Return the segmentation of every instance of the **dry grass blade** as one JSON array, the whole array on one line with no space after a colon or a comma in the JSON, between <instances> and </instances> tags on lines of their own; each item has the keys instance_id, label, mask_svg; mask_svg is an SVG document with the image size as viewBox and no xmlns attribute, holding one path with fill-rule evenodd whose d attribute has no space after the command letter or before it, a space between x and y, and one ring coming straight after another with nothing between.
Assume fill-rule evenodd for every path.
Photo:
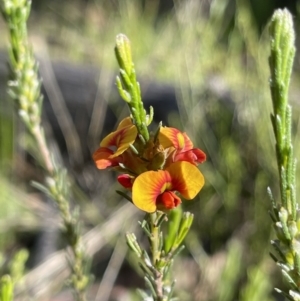
<instances>
[{"instance_id":1,"label":"dry grass blade","mask_svg":"<svg viewBox=\"0 0 300 301\"><path fill-rule=\"evenodd\" d=\"M82 164L83 162L81 146L80 139L73 121L57 82L55 76L50 60L49 56L46 50L44 49L42 54L39 59L41 76L42 76L45 89L60 127L65 139L69 155L73 158L76 164Z\"/></svg>"},{"instance_id":2,"label":"dry grass blade","mask_svg":"<svg viewBox=\"0 0 300 301\"><path fill-rule=\"evenodd\" d=\"M36 268L25 275L23 283L27 285L17 287L16 297L28 294L35 297L35 300L45 300L47 295L53 294L53 290L62 285L70 273L66 257L66 251L59 251L55 253L47 260ZM120 208L108 218L106 223L97 226L88 232L83 237L83 244L85 247L86 254L91 257L98 251L105 246L108 241L121 232L125 222L136 216L138 212L132 205L128 203Z\"/></svg>"},{"instance_id":3,"label":"dry grass blade","mask_svg":"<svg viewBox=\"0 0 300 301\"><path fill-rule=\"evenodd\" d=\"M115 248L108 265L105 272L103 276L103 278L99 287L95 301L105 301L109 300L110 295L119 272L123 262L126 256L127 250L127 246L124 242L124 240L118 240L116 244Z\"/></svg>"}]
</instances>

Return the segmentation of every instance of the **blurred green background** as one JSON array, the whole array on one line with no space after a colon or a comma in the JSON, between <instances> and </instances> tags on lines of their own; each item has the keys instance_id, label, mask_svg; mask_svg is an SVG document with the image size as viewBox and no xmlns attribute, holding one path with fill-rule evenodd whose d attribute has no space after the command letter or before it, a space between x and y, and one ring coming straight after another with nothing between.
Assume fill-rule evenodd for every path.
<instances>
[{"instance_id":1,"label":"blurred green background","mask_svg":"<svg viewBox=\"0 0 300 301\"><path fill-rule=\"evenodd\" d=\"M295 30L299 32L300 1L216 0L184 0L180 1L150 0L85 0L61 1L33 0L32 12L29 21L29 34L37 57L42 64L53 61L64 70L63 76L64 93L57 98L66 102L65 121L71 117L72 132L81 145L89 145L87 159L76 161L75 155L81 148L64 152L66 146L56 137L62 134L52 125L51 118L44 118L52 149L60 149L62 158L71 173L74 203L80 206L83 234L92 229L97 230L93 239L99 243L90 253L93 257L92 265L95 281L90 290L90 300L137 300L133 288L143 285L137 264L126 250L123 233L130 229L138 233L137 222L142 217L132 207L121 208L126 204L114 192L118 187L109 173L96 170L89 157L105 133L112 129L106 113L107 107L114 113L113 124L123 113L123 105L117 101L114 82L117 66L113 50L116 35L121 32L129 37L138 78L155 95L156 90L150 83L159 83L162 90L170 92L174 106L172 111L167 110L163 93L157 92L159 115L163 114L165 123L186 131L197 146L206 152L208 159L200 168L206 179L206 185L195 201L184 203L184 208L196 214L193 228L185 243L187 248L178 259L174 270L177 280L176 293L180 300L249 301L274 300L280 298L274 291L274 287L284 288L279 270L269 256L272 233L268 210L272 207L266 192L268 185L272 188L275 198L279 199L273 134L270 121L271 102L268 84L269 73L268 64L269 49L267 23L275 8L288 7L294 16ZM0 150L1 171L0 178L0 251L7 260L19 248L27 248L30 253L23 285L17 288L20 300L72 300L67 289L60 290L65 276L63 269L51 275L50 268L43 268L42 263L51 254L64 246L56 210L47 199L35 191L29 184L31 180L42 180L41 170L35 163L30 151L32 146L5 93L6 72L4 51L0 69L0 135L1 139ZM297 52L290 92L290 102L293 106L295 154L299 154L299 113L299 56ZM69 97L67 84L80 75L82 79L81 95L90 94L89 78L98 88L97 92L88 103ZM88 112L84 121L90 135L81 130L81 120L68 110L73 105ZM1 19L0 28L0 46L4 50L7 45L7 29ZM7 271L6 259L2 261L1 272ZM60 82L57 78L54 90L59 91ZM37 279L43 279L45 285L37 284Z\"/></svg>"}]
</instances>

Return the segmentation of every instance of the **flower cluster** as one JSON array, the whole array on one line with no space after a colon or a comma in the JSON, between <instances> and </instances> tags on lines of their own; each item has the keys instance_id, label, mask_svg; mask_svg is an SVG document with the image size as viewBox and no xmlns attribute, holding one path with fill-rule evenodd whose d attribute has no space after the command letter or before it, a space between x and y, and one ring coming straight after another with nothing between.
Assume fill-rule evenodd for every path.
<instances>
[{"instance_id":1,"label":"flower cluster","mask_svg":"<svg viewBox=\"0 0 300 301\"><path fill-rule=\"evenodd\" d=\"M167 127L161 127L157 135L150 135L150 140L146 142L139 138L137 127L132 123L131 117L127 117L121 121L116 130L104 138L100 144L100 148L92 155L96 165L99 169L113 168L122 173L118 178L118 182L124 187L132 191L132 201L139 209L150 213L159 210L168 210L176 207L182 202L176 192L180 193L184 198L189 200L194 198L204 185L204 177L197 167L198 164L204 162L206 158L204 152L197 148L193 148L193 144L189 137L175 128Z\"/></svg>"}]
</instances>

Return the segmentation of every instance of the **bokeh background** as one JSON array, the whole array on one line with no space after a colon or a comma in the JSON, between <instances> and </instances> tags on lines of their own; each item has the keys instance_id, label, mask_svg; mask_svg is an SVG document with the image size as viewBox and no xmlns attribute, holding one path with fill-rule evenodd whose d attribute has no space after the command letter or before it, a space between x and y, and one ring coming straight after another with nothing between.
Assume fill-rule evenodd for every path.
<instances>
[{"instance_id":1,"label":"bokeh background","mask_svg":"<svg viewBox=\"0 0 300 301\"><path fill-rule=\"evenodd\" d=\"M192 230L185 242L186 248L175 264L174 274L177 279L176 293L180 300L248 301L277 300L281 297L274 291L274 287L284 288L279 269L270 258L270 241L274 236L268 211L272 207L266 191L269 185L278 200L278 186L273 135L270 120L271 102L268 84L269 72L268 65L269 47L267 23L275 9L286 7L293 13L296 34L299 30L300 2L295 0L286 1L230 0L84 0L62 1L33 0L29 24L29 33L33 48L40 65L40 73L43 78L44 108L44 122L50 147L69 171L74 207L80 207L79 222L86 240L93 241L93 247L88 250L95 279L90 288L90 300L138 300L134 288L144 286L136 260L127 250L124 237L125 231L133 231L144 240L137 223L142 217L141 213L114 192L120 188L115 182L114 173L97 170L91 160L91 155L101 140L128 112L118 95L114 80L118 70L113 50L116 34L123 33L131 39L133 56L146 107L154 106L155 121L179 128L187 132L196 146L204 150L209 160L200 167L206 179L206 185L194 201L184 203L183 208L196 214ZM72 295L64 285L67 274L64 255L61 251L65 245L57 210L50 200L32 187L30 181L43 181L42 172L32 155L32 144L6 93L8 74L6 50L7 44L7 29L2 19L0 25L0 166L0 228L1 274L7 270L7 263L16 251L24 247L29 253L25 275L17 289L17 300L72 300ZM290 102L293 106L293 126L295 155L299 154L300 139L299 70L299 55L297 51L290 91Z\"/></svg>"}]
</instances>

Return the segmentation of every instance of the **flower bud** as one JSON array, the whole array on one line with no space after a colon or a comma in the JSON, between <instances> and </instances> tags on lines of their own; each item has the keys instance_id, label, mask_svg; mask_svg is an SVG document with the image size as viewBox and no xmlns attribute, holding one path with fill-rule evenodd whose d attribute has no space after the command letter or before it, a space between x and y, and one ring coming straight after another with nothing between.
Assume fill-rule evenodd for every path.
<instances>
[{"instance_id":1,"label":"flower bud","mask_svg":"<svg viewBox=\"0 0 300 301\"><path fill-rule=\"evenodd\" d=\"M165 153L166 152L158 152L153 158L148 167L151 170L156 170L163 169L166 160Z\"/></svg>"}]
</instances>

